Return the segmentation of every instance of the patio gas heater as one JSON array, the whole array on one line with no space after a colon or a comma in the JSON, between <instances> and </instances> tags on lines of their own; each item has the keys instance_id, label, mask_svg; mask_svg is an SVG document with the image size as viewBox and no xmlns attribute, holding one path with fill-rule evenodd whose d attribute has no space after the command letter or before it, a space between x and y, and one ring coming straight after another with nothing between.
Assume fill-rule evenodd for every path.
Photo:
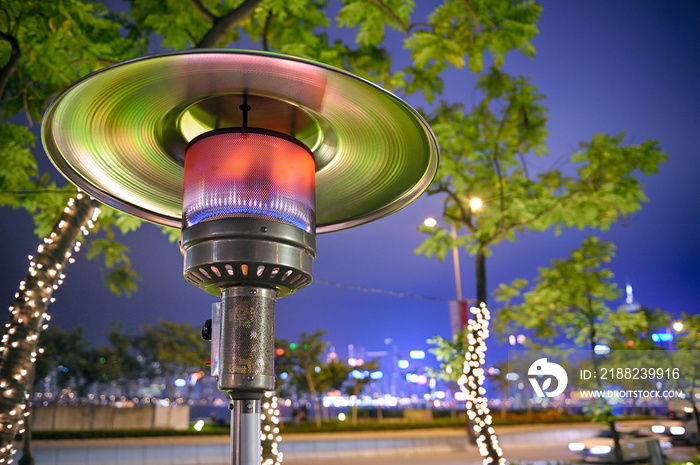
<instances>
[{"instance_id":1,"label":"patio gas heater","mask_svg":"<svg viewBox=\"0 0 700 465\"><path fill-rule=\"evenodd\" d=\"M149 221L182 229L181 242L185 280L221 298L212 345L219 358L213 369L219 388L232 398L232 464L240 465L260 463L260 399L265 391L274 389L274 312L276 300L310 284L316 249L315 234L335 231L369 222L394 212L418 197L430 183L437 169L438 149L432 130L413 108L378 86L339 69L303 59L269 53L215 49L195 50L140 58L102 69L73 84L47 109L42 126L43 145L58 170L74 184L106 204Z\"/></svg>"}]
</instances>

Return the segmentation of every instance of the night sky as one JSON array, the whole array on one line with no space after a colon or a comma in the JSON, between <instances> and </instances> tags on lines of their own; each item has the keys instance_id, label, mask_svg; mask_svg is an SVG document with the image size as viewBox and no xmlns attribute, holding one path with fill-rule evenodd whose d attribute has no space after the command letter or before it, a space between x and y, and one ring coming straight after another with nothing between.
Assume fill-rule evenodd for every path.
<instances>
[{"instance_id":1,"label":"night sky","mask_svg":"<svg viewBox=\"0 0 700 465\"><path fill-rule=\"evenodd\" d=\"M636 299L643 305L673 312L700 313L700 248L697 237L700 220L700 189L696 180L700 171L700 3L693 1L592 1L580 2L545 1L535 45L538 53L532 61L515 54L507 55L505 71L529 76L547 98L544 103L549 109L549 158L535 161L534 169L556 165L596 132L615 134L625 129L628 143L640 143L649 139L657 140L670 157L657 175L643 180L650 200L641 211L600 236L617 244L617 256L610 265L620 288L631 282ZM318 237L318 257L313 267L316 280L310 287L277 302L277 337L295 340L301 331L328 330L327 339L345 359L349 343L373 352L395 346L404 355L411 349L427 349L426 339L436 334L449 336L448 300L456 297L451 259L442 262L413 254L424 238L417 228L425 218L441 213L440 199L424 196L396 214L367 225ZM147 225L123 239L131 247L133 266L143 276L138 292L129 298L113 296L103 285L100 266L85 259L83 251L67 272L66 283L54 294L57 300L49 309L53 323L68 329L82 324L94 344L104 344L111 321L122 321L127 329L143 322L154 323L160 318L199 325L208 318L214 298L182 279L182 258L176 244L171 244L153 225ZM537 268L575 248L591 231L567 230L557 238L552 231L519 235L516 242L497 245L487 263L489 289L518 277L533 278ZM31 218L22 211L3 209L0 231L3 259L0 294L8 306L27 271L27 255L35 253L39 240L30 234ZM449 76L444 93L453 101L474 102L474 78L465 70ZM465 298L474 297L473 259L463 252L460 257ZM499 335L493 334L490 362L505 357L506 344L494 344ZM430 10L434 2L418 1L421 10ZM395 294L362 291L352 287L386 290ZM417 97L406 100L414 106L424 105ZM493 304L492 313L498 319L498 304ZM46 160L44 166L60 178ZM397 48L397 61L405 52Z\"/></svg>"}]
</instances>

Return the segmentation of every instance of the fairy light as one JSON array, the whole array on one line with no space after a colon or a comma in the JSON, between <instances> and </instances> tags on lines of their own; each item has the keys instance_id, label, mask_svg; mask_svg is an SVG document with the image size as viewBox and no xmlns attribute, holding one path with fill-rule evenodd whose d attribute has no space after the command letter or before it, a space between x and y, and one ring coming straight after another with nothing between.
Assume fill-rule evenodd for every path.
<instances>
[{"instance_id":1,"label":"fairy light","mask_svg":"<svg viewBox=\"0 0 700 465\"><path fill-rule=\"evenodd\" d=\"M279 416L278 399L271 390L264 394L261 412L261 445L262 465L280 465L283 460L283 454L279 450L279 443L282 439L279 433Z\"/></svg>"},{"instance_id":2,"label":"fairy light","mask_svg":"<svg viewBox=\"0 0 700 465\"><path fill-rule=\"evenodd\" d=\"M486 391L484 387L485 375L483 367L485 363L486 341L489 334L488 328L490 317L490 313L483 302L479 307L471 307L470 312L474 315L474 319L469 319L467 327L468 331L467 335L468 349L463 366L463 372L458 384L466 397L466 410L476 436L476 442L484 465L505 465L506 461L504 457L493 428L487 425L492 425L492 419L485 395Z\"/></svg>"},{"instance_id":3,"label":"fairy light","mask_svg":"<svg viewBox=\"0 0 700 465\"><path fill-rule=\"evenodd\" d=\"M36 256L28 255L29 265L26 279L21 281L13 305L8 308L12 316L1 341L0 351L3 355L0 363L0 464L12 463L12 455L16 452L13 443L15 436L24 432L24 426L29 415L29 396L34 380L34 371L37 355L45 351L38 347L39 332L46 327L50 317L46 312L47 306L56 299L52 295L65 277L61 272L67 260L72 262L71 249L76 252L80 250L81 245L77 240L81 231L85 231L84 225L91 219L95 220L96 201L78 192L75 198L69 200L63 214L48 237L38 246Z\"/></svg>"}]
</instances>

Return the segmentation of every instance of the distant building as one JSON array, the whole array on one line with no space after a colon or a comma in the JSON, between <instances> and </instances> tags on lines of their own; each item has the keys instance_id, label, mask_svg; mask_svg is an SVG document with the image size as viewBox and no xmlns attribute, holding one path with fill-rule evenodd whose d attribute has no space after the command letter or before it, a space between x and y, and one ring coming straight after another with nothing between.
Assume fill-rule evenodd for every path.
<instances>
[{"instance_id":1,"label":"distant building","mask_svg":"<svg viewBox=\"0 0 700 465\"><path fill-rule=\"evenodd\" d=\"M627 313L635 313L641 309L641 306L634 298L632 285L628 282L625 287L626 293L625 305Z\"/></svg>"}]
</instances>

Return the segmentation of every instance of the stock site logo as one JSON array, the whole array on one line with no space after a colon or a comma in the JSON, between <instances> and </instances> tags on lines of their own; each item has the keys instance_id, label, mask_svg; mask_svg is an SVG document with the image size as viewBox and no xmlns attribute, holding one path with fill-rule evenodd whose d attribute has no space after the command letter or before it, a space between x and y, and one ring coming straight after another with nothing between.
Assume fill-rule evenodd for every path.
<instances>
[{"instance_id":1,"label":"stock site logo","mask_svg":"<svg viewBox=\"0 0 700 465\"><path fill-rule=\"evenodd\" d=\"M535 361L530 367L528 371L528 377L530 382L538 397L555 397L562 393L566 387L568 382L568 377L566 372L563 367L556 363L548 362L546 358L542 358ZM555 390L548 390L552 383L552 379L556 379L557 383ZM539 384L542 379L542 385Z\"/></svg>"}]
</instances>

